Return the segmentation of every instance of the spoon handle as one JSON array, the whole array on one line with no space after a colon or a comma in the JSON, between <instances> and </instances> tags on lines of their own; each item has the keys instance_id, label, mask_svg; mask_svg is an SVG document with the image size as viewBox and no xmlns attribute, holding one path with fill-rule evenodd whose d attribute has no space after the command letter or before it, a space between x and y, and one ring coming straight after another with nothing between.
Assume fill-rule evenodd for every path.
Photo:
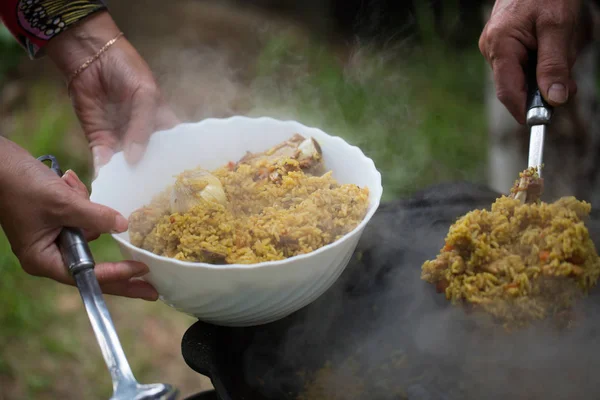
<instances>
[{"instance_id":1,"label":"spoon handle","mask_svg":"<svg viewBox=\"0 0 600 400\"><path fill-rule=\"evenodd\" d=\"M528 54L528 61L526 71L527 97L526 109L527 119L527 123L529 126L549 123L553 112L553 107L548 104L542 95L537 82L537 51L530 51Z\"/></svg>"},{"instance_id":2,"label":"spoon handle","mask_svg":"<svg viewBox=\"0 0 600 400\"><path fill-rule=\"evenodd\" d=\"M75 281L78 288L106 364L111 376L115 393L120 385L135 385L135 379L120 342L110 315L103 298L102 292L92 267L78 272L73 275Z\"/></svg>"},{"instance_id":3,"label":"spoon handle","mask_svg":"<svg viewBox=\"0 0 600 400\"><path fill-rule=\"evenodd\" d=\"M528 57L528 63L526 72L527 90L526 117L526 122L530 129L530 139L528 163L529 168L533 167L537 168L538 175L542 177L543 155L546 127L550 122L553 113L553 109L544 99L538 87L536 70L537 64L537 52L531 51Z\"/></svg>"},{"instance_id":4,"label":"spoon handle","mask_svg":"<svg viewBox=\"0 0 600 400\"><path fill-rule=\"evenodd\" d=\"M121 385L135 384L135 379L122 347L107 307L100 287L94 272L95 262L87 242L81 230L77 228L66 227L60 232L57 242L66 266L73 277L82 299L106 364L111 375L114 389ZM51 154L37 158L40 162L51 161L51 169L59 176L63 175L57 160Z\"/></svg>"}]
</instances>

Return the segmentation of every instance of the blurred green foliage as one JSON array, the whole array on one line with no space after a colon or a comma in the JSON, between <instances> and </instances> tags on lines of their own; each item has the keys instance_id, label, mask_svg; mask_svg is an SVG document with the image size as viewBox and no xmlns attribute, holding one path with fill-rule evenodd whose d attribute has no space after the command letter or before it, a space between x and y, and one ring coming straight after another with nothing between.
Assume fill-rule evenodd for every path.
<instances>
[{"instance_id":1,"label":"blurred green foliage","mask_svg":"<svg viewBox=\"0 0 600 400\"><path fill-rule=\"evenodd\" d=\"M49 315L45 306L48 300L43 293L39 293L39 297L34 301L24 301L23 297L29 297L29 294L37 292L34 281L27 279L23 279L23 272L11 251L10 246L4 235L1 235L0 242L0 324L2 328L0 336L0 371L2 371L4 346L8 345L10 340L15 339L25 332L37 329L45 324Z\"/></svg>"},{"instance_id":2,"label":"blurred green foliage","mask_svg":"<svg viewBox=\"0 0 600 400\"><path fill-rule=\"evenodd\" d=\"M1 85L7 74L18 65L18 63L23 57L23 53L18 43L4 25L0 23L0 85Z\"/></svg>"},{"instance_id":3,"label":"blurred green foliage","mask_svg":"<svg viewBox=\"0 0 600 400\"><path fill-rule=\"evenodd\" d=\"M91 175L90 154L73 151L68 139L73 132L74 114L70 101L66 98L57 99L57 89L56 84L41 81L27 89L27 103L20 112L15 113L13 124L13 131L10 137L12 141L29 151L33 156L38 157L49 153L56 156L63 170L74 169L84 182L88 182Z\"/></svg>"},{"instance_id":4,"label":"blurred green foliage","mask_svg":"<svg viewBox=\"0 0 600 400\"><path fill-rule=\"evenodd\" d=\"M58 335L51 333L64 323L64 317L57 318L60 314L56 305L57 284L47 279L30 276L24 273L12 251L5 235L0 233L0 378L5 377L17 376L20 368L10 356L14 357L14 343L30 338L33 342L25 345L31 362L46 357L59 364L64 360L74 357L75 348L79 340L77 331L63 331ZM57 86L51 83L40 81L27 88L26 103L12 114L12 125L10 139L29 151L35 157L50 153L56 156L64 170L74 169L86 183L90 182L91 172L88 154L75 153L69 144L69 135L72 135L75 121L71 104L68 98L56 97ZM53 383L55 371L40 371L27 375L23 388L25 399L35 399ZM119 259L118 248L109 237L103 237L90 245L98 262ZM92 389L109 395L106 382L103 389ZM102 361L98 358L100 366Z\"/></svg>"},{"instance_id":5,"label":"blurred green foliage","mask_svg":"<svg viewBox=\"0 0 600 400\"><path fill-rule=\"evenodd\" d=\"M448 49L434 39L427 46L412 47L405 45L400 49L372 51L367 45L352 56L351 65L343 69L330 49L316 45L308 52L300 52L284 35L272 42L259 62L259 76L254 85L255 98L262 95L262 104L251 114L258 115L276 115L282 118L291 118L322 128L327 132L341 137L358 146L374 160L383 177L385 199L395 198L434 183L450 180L468 179L481 182L485 177L487 136L483 108L483 81L484 65L475 47L461 52Z\"/></svg>"},{"instance_id":6,"label":"blurred green foliage","mask_svg":"<svg viewBox=\"0 0 600 400\"><path fill-rule=\"evenodd\" d=\"M54 292L48 289L54 284L48 280L29 276L23 272L16 258L12 253L7 238L2 234L0 238L0 330L0 375L13 375L17 373L5 358L14 342L34 335L38 332L43 332L52 326L56 311L54 307ZM51 153L60 157L68 163L78 163L78 158L69 152L64 144L64 136L72 120L69 104L55 101L56 96L53 92L54 88L50 85L39 83L30 88L27 98L29 103L25 108L14 115L14 129L10 139L22 146L35 156ZM28 398L46 387L52 381L50 377L32 374L26 380ZM67 352L68 347L57 345L50 336L41 335L41 340L45 343L35 343L30 346L31 350L40 347L44 351L54 354Z\"/></svg>"}]
</instances>

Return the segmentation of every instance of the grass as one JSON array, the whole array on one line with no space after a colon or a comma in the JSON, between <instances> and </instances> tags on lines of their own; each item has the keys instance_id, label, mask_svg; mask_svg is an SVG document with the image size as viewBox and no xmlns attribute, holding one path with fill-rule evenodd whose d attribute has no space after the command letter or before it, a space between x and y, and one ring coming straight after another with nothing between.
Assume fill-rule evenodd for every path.
<instances>
[{"instance_id":1,"label":"grass","mask_svg":"<svg viewBox=\"0 0 600 400\"><path fill-rule=\"evenodd\" d=\"M483 63L475 48L458 54L449 50L433 37L424 47L405 47L394 55L364 46L354 53L350 65L342 68L330 49L318 44L301 50L285 36L279 36L265 49L257 66L258 77L251 86L257 105L252 114L295 118L309 125L318 126L359 146L373 159L383 176L386 201L436 182L458 179L482 180L485 172L486 140L483 106ZM110 394L110 382L76 290L25 274L12 254L6 238L0 234L0 399L107 398ZM109 297L109 306L133 369L140 380L158 382L170 374L181 385L198 378L184 365L179 352L179 339L192 319L173 312L164 305ZM72 168L88 183L90 178L89 155L80 137L69 101L52 83L32 82L28 90L28 104L14 116L10 138L37 156L50 153L57 156L64 169ZM104 236L90 245L98 262L120 259L120 254L110 238ZM4 68L0 66L0 89L2 78ZM158 362L170 357L171 364ZM0 49L0 59L5 60L4 53Z\"/></svg>"}]
</instances>

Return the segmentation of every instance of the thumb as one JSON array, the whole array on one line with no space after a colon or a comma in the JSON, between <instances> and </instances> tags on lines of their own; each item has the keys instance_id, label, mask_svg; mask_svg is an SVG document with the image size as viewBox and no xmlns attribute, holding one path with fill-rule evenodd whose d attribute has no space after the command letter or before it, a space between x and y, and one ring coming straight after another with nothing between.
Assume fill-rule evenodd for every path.
<instances>
[{"instance_id":1,"label":"thumb","mask_svg":"<svg viewBox=\"0 0 600 400\"><path fill-rule=\"evenodd\" d=\"M566 103L569 98L569 86L572 86L570 75L569 53L570 33L567 29L559 26L548 24L538 24L538 52L537 77L538 85L543 96L548 103L553 106L558 106Z\"/></svg>"},{"instance_id":2,"label":"thumb","mask_svg":"<svg viewBox=\"0 0 600 400\"><path fill-rule=\"evenodd\" d=\"M122 233L128 229L128 223L127 219L114 209L92 202L88 199L81 196L76 191L72 191L69 198L70 206L68 211L62 216L61 223L66 226L79 228L89 232L110 233Z\"/></svg>"},{"instance_id":3,"label":"thumb","mask_svg":"<svg viewBox=\"0 0 600 400\"><path fill-rule=\"evenodd\" d=\"M87 188L84 183L80 180L78 176L74 171L69 169L63 174L62 179L73 189L83 198L89 198L89 192Z\"/></svg>"}]
</instances>

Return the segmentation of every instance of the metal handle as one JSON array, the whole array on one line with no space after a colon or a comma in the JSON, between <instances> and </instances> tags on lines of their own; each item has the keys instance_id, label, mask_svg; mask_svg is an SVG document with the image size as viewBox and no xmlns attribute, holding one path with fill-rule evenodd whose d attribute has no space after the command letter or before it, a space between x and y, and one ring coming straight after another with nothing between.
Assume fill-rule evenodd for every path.
<instances>
[{"instance_id":1,"label":"metal handle","mask_svg":"<svg viewBox=\"0 0 600 400\"><path fill-rule=\"evenodd\" d=\"M119 340L117 333L104 300L103 295L94 271L95 263L82 231L77 228L65 227L61 232L57 240L64 261L78 288L113 383L113 393L112 400L132 400L136 399L153 400L174 400L179 392L171 386L166 384L141 385L136 381ZM40 162L51 161L51 169L61 178L63 174L57 161L51 154L37 158Z\"/></svg>"},{"instance_id":2,"label":"metal handle","mask_svg":"<svg viewBox=\"0 0 600 400\"><path fill-rule=\"evenodd\" d=\"M95 262L88 245L81 230L76 228L63 228L58 239L58 244L64 261L69 271L72 276L83 270L95 268Z\"/></svg>"},{"instance_id":3,"label":"metal handle","mask_svg":"<svg viewBox=\"0 0 600 400\"><path fill-rule=\"evenodd\" d=\"M57 240L57 244L62 254L65 263L74 279L79 290L102 353L112 378L115 391L121 387L136 387L137 383L134 377L119 340L111 318L103 298L102 293L94 272L95 263L87 242L81 230L77 228L64 227ZM46 155L38 158L40 162L51 161L50 168L61 178L63 173L55 157L51 155Z\"/></svg>"},{"instance_id":4,"label":"metal handle","mask_svg":"<svg viewBox=\"0 0 600 400\"><path fill-rule=\"evenodd\" d=\"M528 55L528 61L526 71L527 95L526 112L527 116L526 120L528 126L548 124L552 116L553 111L553 107L548 104L543 97L538 87L536 70L537 66L537 52L531 50Z\"/></svg>"}]
</instances>

